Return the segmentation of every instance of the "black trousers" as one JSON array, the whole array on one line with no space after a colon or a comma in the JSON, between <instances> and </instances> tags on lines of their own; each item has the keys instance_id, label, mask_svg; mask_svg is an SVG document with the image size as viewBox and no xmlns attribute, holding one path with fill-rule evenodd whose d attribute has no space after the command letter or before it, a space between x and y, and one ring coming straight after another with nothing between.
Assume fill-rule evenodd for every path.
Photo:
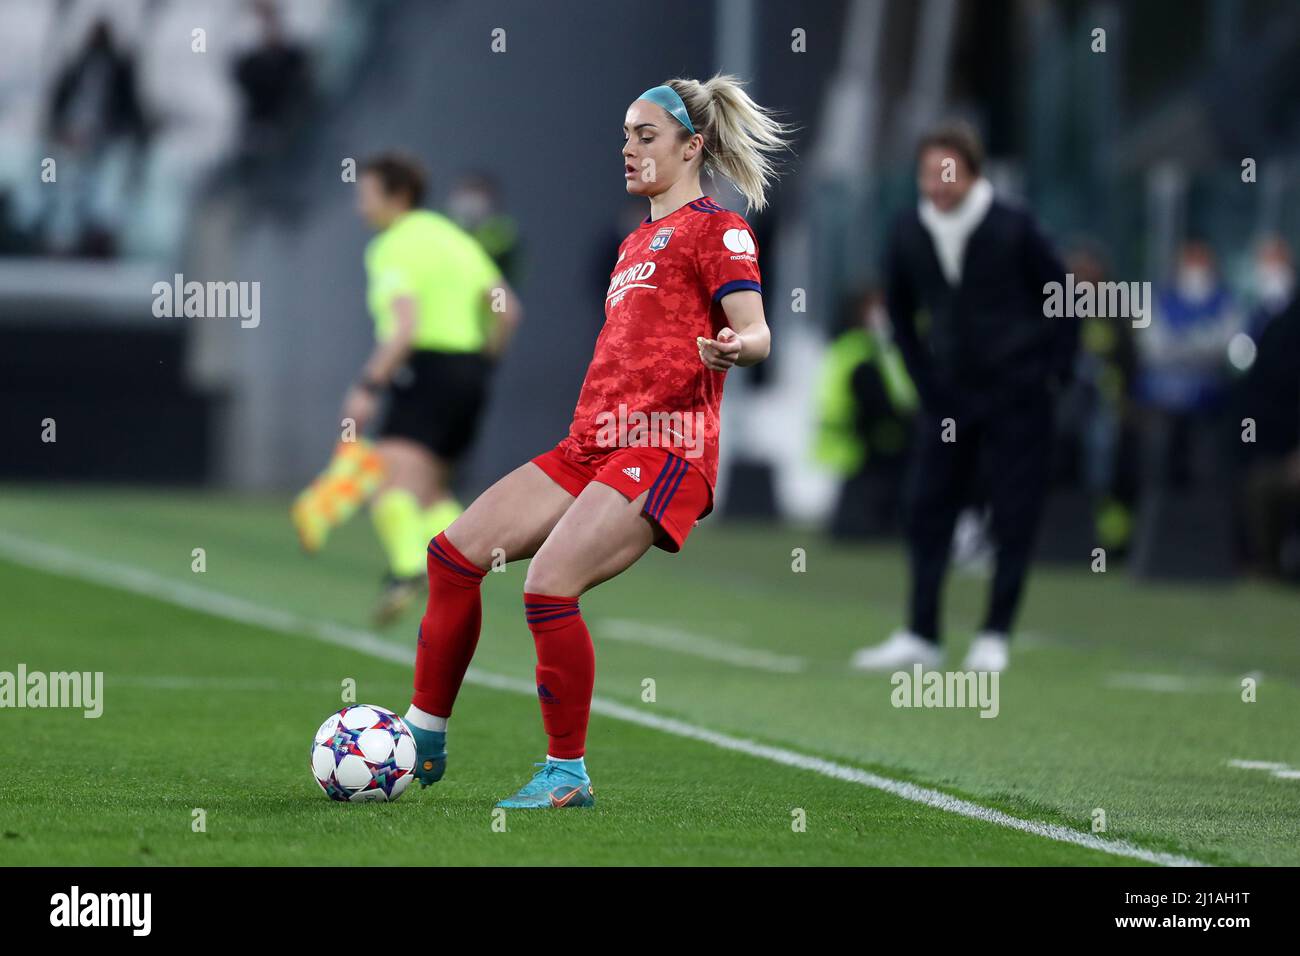
<instances>
[{"instance_id":1,"label":"black trousers","mask_svg":"<svg viewBox=\"0 0 1300 956\"><path fill-rule=\"evenodd\" d=\"M1021 597L1050 476L1050 451L1053 423L1051 401L1045 392L1009 401L990 410L954 411L945 415L922 412L918 418L906 503L911 581L910 630L931 641L938 641L942 587L947 569L955 521L979 481L992 511L992 529L996 550L996 566L983 629L1009 634ZM952 441L945 441L945 418L952 419Z\"/></svg>"}]
</instances>

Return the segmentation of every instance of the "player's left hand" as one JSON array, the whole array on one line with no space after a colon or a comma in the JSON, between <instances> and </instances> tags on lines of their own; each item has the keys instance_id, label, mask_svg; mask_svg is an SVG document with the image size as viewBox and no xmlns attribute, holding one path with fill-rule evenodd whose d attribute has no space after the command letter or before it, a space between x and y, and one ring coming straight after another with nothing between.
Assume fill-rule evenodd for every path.
<instances>
[{"instance_id":1,"label":"player's left hand","mask_svg":"<svg viewBox=\"0 0 1300 956\"><path fill-rule=\"evenodd\" d=\"M735 365L741 354L743 343L739 335L729 327L724 327L717 335L717 339L696 338L702 363L711 370L725 372Z\"/></svg>"}]
</instances>

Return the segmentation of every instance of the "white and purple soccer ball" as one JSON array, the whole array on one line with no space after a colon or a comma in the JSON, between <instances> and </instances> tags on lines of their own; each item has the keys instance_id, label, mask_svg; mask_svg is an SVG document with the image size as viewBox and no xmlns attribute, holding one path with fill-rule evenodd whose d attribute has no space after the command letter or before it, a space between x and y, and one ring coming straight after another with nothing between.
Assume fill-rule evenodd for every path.
<instances>
[{"instance_id":1,"label":"white and purple soccer ball","mask_svg":"<svg viewBox=\"0 0 1300 956\"><path fill-rule=\"evenodd\" d=\"M333 800L351 802L396 800L411 783L416 759L415 741L403 720L392 711L373 705L351 705L328 718L316 733L311 752L311 768L317 784Z\"/></svg>"}]
</instances>

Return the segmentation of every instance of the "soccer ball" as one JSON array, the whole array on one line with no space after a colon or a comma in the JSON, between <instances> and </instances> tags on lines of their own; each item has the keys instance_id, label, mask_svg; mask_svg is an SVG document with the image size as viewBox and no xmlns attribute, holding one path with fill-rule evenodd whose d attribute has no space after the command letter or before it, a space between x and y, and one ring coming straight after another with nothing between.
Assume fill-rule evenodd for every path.
<instances>
[{"instance_id":1,"label":"soccer ball","mask_svg":"<svg viewBox=\"0 0 1300 956\"><path fill-rule=\"evenodd\" d=\"M416 759L416 746L412 735L402 719L387 709L372 705L351 705L330 716L317 731L312 745L310 762L314 778L325 794L334 800L351 802L396 800L410 784Z\"/></svg>"}]
</instances>

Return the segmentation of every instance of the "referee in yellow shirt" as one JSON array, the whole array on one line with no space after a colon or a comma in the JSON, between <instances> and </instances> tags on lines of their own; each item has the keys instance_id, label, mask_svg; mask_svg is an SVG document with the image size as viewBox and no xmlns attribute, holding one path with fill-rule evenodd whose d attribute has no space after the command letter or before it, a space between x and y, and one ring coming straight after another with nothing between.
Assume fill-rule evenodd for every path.
<instances>
[{"instance_id":1,"label":"referee in yellow shirt","mask_svg":"<svg viewBox=\"0 0 1300 956\"><path fill-rule=\"evenodd\" d=\"M449 525L462 510L450 491L451 469L473 441L487 398L491 370L521 318L519 302L479 243L448 218L421 207L427 182L420 163L400 153L385 153L365 161L358 180L358 212L377 232L365 251L369 308L375 323L377 344L344 399L342 413L361 432L375 417L385 396L388 405L376 431L375 451L383 463L384 477L370 504L374 525L388 557L389 569L376 615L379 624L389 622L425 590L425 559L428 540Z\"/></svg>"}]
</instances>

